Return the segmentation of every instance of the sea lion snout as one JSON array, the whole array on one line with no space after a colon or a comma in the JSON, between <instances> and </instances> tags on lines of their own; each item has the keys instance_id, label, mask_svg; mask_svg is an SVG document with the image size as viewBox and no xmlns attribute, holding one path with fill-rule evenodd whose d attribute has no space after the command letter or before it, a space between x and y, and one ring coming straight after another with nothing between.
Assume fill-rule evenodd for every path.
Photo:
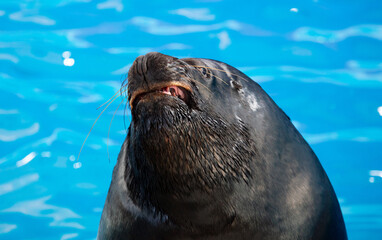
<instances>
[{"instance_id":1,"label":"sea lion snout","mask_svg":"<svg viewBox=\"0 0 382 240\"><path fill-rule=\"evenodd\" d=\"M154 52L153 52L137 57L128 73L128 97L130 104L132 110L136 103L144 97L155 93L156 96L161 96L161 94L176 97L186 102L189 98L188 97L192 90L190 84L186 81L184 77L185 67L183 63L179 62L177 58Z\"/></svg>"},{"instance_id":2,"label":"sea lion snout","mask_svg":"<svg viewBox=\"0 0 382 240\"><path fill-rule=\"evenodd\" d=\"M128 73L128 79L129 85L133 85L142 81L144 81L148 84L153 81L156 82L162 80L166 80L162 78L167 75L169 71L169 67L174 64L177 58L165 55L160 53L155 52L151 52L144 55L140 56L136 58L131 67Z\"/></svg>"}]
</instances>

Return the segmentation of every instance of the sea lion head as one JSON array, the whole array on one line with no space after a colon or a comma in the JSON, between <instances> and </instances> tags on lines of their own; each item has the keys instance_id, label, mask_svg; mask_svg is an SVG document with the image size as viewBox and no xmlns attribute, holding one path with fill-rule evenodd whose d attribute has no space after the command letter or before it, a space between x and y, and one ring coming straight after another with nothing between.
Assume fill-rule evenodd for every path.
<instances>
[{"instance_id":1,"label":"sea lion head","mask_svg":"<svg viewBox=\"0 0 382 240\"><path fill-rule=\"evenodd\" d=\"M131 108L132 119L126 139L121 149L104 209L100 227L101 235L138 237L146 234L153 234L150 239L184 239L206 239L206 236L219 239L346 239L346 233L341 212L333 189L323 169L314 153L285 114L262 89L259 85L238 70L222 62L207 59L189 58L180 59L158 53L149 53L136 59L128 73L128 84L124 84Z\"/></svg>"},{"instance_id":2,"label":"sea lion head","mask_svg":"<svg viewBox=\"0 0 382 240\"><path fill-rule=\"evenodd\" d=\"M232 193L235 189L235 185L246 186L252 177L253 170L250 165L252 160L257 155L255 146L246 125L239 116L235 115L237 102L241 93L243 80L238 71L234 73L229 68L233 68L223 63L211 60L190 58L180 59L158 53L149 53L137 58L128 73L128 96L131 108L132 118L128 136L128 160L131 168L127 175L127 183L137 202L151 206L173 216L176 222L178 210L174 206L178 201L184 217L188 205L191 211L195 210L192 206L202 205L216 201L223 201L225 194ZM204 221L197 219L198 224ZM207 215L211 211L204 211Z\"/></svg>"}]
</instances>

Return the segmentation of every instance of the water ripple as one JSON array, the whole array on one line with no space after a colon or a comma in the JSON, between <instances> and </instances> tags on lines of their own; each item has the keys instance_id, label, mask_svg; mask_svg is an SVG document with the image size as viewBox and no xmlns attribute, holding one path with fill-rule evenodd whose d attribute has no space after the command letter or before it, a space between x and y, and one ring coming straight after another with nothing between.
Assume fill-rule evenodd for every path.
<instances>
[{"instance_id":1,"label":"water ripple","mask_svg":"<svg viewBox=\"0 0 382 240\"><path fill-rule=\"evenodd\" d=\"M350 37L360 36L372 38L379 40L382 40L382 25L376 25L371 24L367 25L360 25L352 26L348 28L340 30L327 30L309 27L303 27L299 28L294 32L292 34L292 38L296 41L310 41L319 43L323 44L340 42Z\"/></svg>"},{"instance_id":2,"label":"water ripple","mask_svg":"<svg viewBox=\"0 0 382 240\"><path fill-rule=\"evenodd\" d=\"M17 114L20 112L16 109L10 109L8 110L4 109L0 109L0 115L8 115Z\"/></svg>"},{"instance_id":3,"label":"water ripple","mask_svg":"<svg viewBox=\"0 0 382 240\"><path fill-rule=\"evenodd\" d=\"M180 43L170 43L157 47L143 47L139 48L135 47L130 47L110 48L106 50L106 51L111 54L136 54L143 55L149 52L159 52L167 50L182 50L191 49L192 47L188 45ZM123 72L126 73L127 71Z\"/></svg>"},{"instance_id":4,"label":"water ripple","mask_svg":"<svg viewBox=\"0 0 382 240\"><path fill-rule=\"evenodd\" d=\"M11 224L0 224L0 234L3 234L8 233L17 228L17 225Z\"/></svg>"},{"instance_id":5,"label":"water ripple","mask_svg":"<svg viewBox=\"0 0 382 240\"><path fill-rule=\"evenodd\" d=\"M324 142L333 141L346 141L369 142L378 142L382 141L382 128L362 128L360 129L351 129L333 132L314 134L303 133L303 135L310 144L316 144Z\"/></svg>"},{"instance_id":6,"label":"water ripple","mask_svg":"<svg viewBox=\"0 0 382 240\"><path fill-rule=\"evenodd\" d=\"M30 22L35 23L41 25L49 26L57 24L56 23L56 21L45 16L37 15L36 11L34 10L30 10L24 9L20 11L10 14L9 17L11 20L23 22Z\"/></svg>"},{"instance_id":7,"label":"water ripple","mask_svg":"<svg viewBox=\"0 0 382 240\"><path fill-rule=\"evenodd\" d=\"M239 69L243 70L248 76L254 76L254 80L260 76L264 77L267 79L289 79L295 81L313 83L321 82L322 83L328 83L336 85L344 85L360 87L382 87L382 68L380 64L375 64L373 69L362 68L351 65L352 63L361 63L357 61L351 61L347 68L337 69L316 69L303 67L293 66L258 67L252 67L246 66Z\"/></svg>"},{"instance_id":8,"label":"water ripple","mask_svg":"<svg viewBox=\"0 0 382 240\"><path fill-rule=\"evenodd\" d=\"M15 141L21 138L22 138L36 134L39 130L40 129L40 125L38 123L34 123L31 127L25 129L11 130L4 129L0 129L0 141L7 142Z\"/></svg>"},{"instance_id":9,"label":"water ripple","mask_svg":"<svg viewBox=\"0 0 382 240\"><path fill-rule=\"evenodd\" d=\"M30 153L21 160L17 161L16 163L16 167L20 167L25 165L32 161L37 155L36 152L32 152Z\"/></svg>"},{"instance_id":10,"label":"water ripple","mask_svg":"<svg viewBox=\"0 0 382 240\"><path fill-rule=\"evenodd\" d=\"M75 47L82 48L88 48L92 46L93 46L93 44L83 39L84 37L89 36L103 34L118 34L123 32L128 24L128 21L124 21L120 22L115 22L109 23L111 22L102 23L98 25L90 27L84 28L58 30L54 33L60 36L65 36L69 42L71 42Z\"/></svg>"},{"instance_id":11,"label":"water ripple","mask_svg":"<svg viewBox=\"0 0 382 240\"><path fill-rule=\"evenodd\" d=\"M154 18L139 16L133 18L130 20L132 24L141 27L142 31L144 31L154 35L177 35L190 33L205 32L222 29L229 29L237 31L241 29L242 25L238 22L233 20L228 20L224 22L208 25L176 25L158 20Z\"/></svg>"},{"instance_id":12,"label":"water ripple","mask_svg":"<svg viewBox=\"0 0 382 240\"><path fill-rule=\"evenodd\" d=\"M59 239L61 240L65 240L75 238L80 234L77 233L69 233L71 234L67 234L61 235L63 236Z\"/></svg>"},{"instance_id":13,"label":"water ripple","mask_svg":"<svg viewBox=\"0 0 382 240\"><path fill-rule=\"evenodd\" d=\"M124 8L124 6L121 0L107 0L107 1L100 3L97 4L97 9L101 10L106 9L113 9L117 11L118 12L122 12Z\"/></svg>"},{"instance_id":14,"label":"water ripple","mask_svg":"<svg viewBox=\"0 0 382 240\"><path fill-rule=\"evenodd\" d=\"M18 63L19 62L19 58L13 55L9 54L0 54L0 60L6 60L10 61L14 63Z\"/></svg>"},{"instance_id":15,"label":"water ripple","mask_svg":"<svg viewBox=\"0 0 382 240\"><path fill-rule=\"evenodd\" d=\"M0 196L17 190L22 188L34 182L38 181L39 177L39 174L35 173L36 174L29 174L10 181L2 184L0 186Z\"/></svg>"},{"instance_id":16,"label":"water ripple","mask_svg":"<svg viewBox=\"0 0 382 240\"><path fill-rule=\"evenodd\" d=\"M38 199L32 200L23 201L15 203L12 207L3 210L0 212L7 213L20 213L31 216L36 217L51 218L52 222L48 225L53 226L57 226L74 228L79 229L84 229L84 226L76 222L68 221L68 219L79 219L82 217L77 214L71 210L67 208L60 207L46 203L52 196L47 196Z\"/></svg>"},{"instance_id":17,"label":"water ripple","mask_svg":"<svg viewBox=\"0 0 382 240\"><path fill-rule=\"evenodd\" d=\"M215 15L211 14L209 9L207 8L180 8L182 9L178 9L170 11L169 12L169 13L186 17L193 20L204 21L208 21L215 20Z\"/></svg>"},{"instance_id":18,"label":"water ripple","mask_svg":"<svg viewBox=\"0 0 382 240\"><path fill-rule=\"evenodd\" d=\"M228 31L223 31L219 33L215 36L219 39L220 43L219 41L219 49L223 50L227 48L230 44L231 46L231 40L227 32Z\"/></svg>"}]
</instances>

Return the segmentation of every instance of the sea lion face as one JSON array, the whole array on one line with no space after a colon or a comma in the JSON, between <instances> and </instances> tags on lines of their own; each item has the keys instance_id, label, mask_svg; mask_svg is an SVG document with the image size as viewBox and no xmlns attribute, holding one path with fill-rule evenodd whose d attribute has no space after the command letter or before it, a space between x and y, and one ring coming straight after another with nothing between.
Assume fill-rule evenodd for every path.
<instances>
[{"instance_id":1,"label":"sea lion face","mask_svg":"<svg viewBox=\"0 0 382 240\"><path fill-rule=\"evenodd\" d=\"M134 111L138 104L145 108L155 105L156 108L171 106L175 108L182 107L186 107L203 111L208 111L219 112L221 116L227 113L232 113L233 104L231 99L226 97L234 92L237 93L241 88L239 81L232 78L229 80L225 79L228 69L221 69L218 65L224 65L229 66L223 63L211 60L190 58L180 59L158 53L150 53L146 55L138 57L133 64L129 72L128 85L129 102L135 116L144 112L142 108L138 113Z\"/></svg>"},{"instance_id":2,"label":"sea lion face","mask_svg":"<svg viewBox=\"0 0 382 240\"><path fill-rule=\"evenodd\" d=\"M132 177L136 180L128 180L128 182L135 182L140 186L129 186L133 188L139 188L140 196L151 195L151 202L159 201L157 196L170 195L176 198L188 196L196 191L206 193L219 190L230 191L232 183L246 183L251 176L250 161L256 154L255 148L244 123L232 116L232 101L225 100L227 96L240 92L239 85L223 79L223 72L218 71L213 67L206 65L213 60L193 59L179 59L158 53L150 53L136 59L129 72L128 79L128 89L130 104L132 112L132 120L129 130L129 158L132 169Z\"/></svg>"}]
</instances>

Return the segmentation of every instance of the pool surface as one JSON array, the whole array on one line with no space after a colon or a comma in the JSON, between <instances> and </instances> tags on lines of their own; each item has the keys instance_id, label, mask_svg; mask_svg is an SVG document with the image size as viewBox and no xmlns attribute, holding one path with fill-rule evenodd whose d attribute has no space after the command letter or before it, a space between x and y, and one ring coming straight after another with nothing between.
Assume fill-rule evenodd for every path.
<instances>
[{"instance_id":1,"label":"pool surface","mask_svg":"<svg viewBox=\"0 0 382 240\"><path fill-rule=\"evenodd\" d=\"M96 108L110 98L119 88L135 58L152 50L178 57L200 57L220 60L238 68L259 83L288 115L316 153L331 180L340 202L350 240L382 240L382 4L380 0L324 1L319 0L301 1L266 1L200 0L195 1L79 0L1 0L0 5L0 239L95 239L114 164L131 118L129 108L124 105L116 110L122 98L112 103L97 122L86 143L78 160L77 155L88 132L101 111ZM108 131L115 112L108 139Z\"/></svg>"}]
</instances>

